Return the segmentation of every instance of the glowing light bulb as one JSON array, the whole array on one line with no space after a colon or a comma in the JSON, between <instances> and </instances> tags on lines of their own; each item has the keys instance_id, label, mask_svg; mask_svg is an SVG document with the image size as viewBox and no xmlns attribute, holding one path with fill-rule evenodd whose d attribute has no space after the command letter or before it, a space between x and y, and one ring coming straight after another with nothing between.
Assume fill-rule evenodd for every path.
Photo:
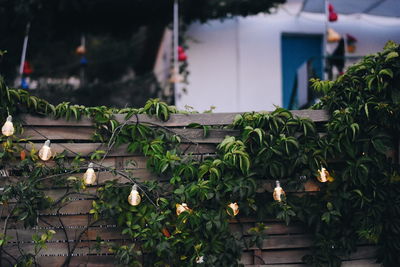
<instances>
[{"instance_id":1,"label":"glowing light bulb","mask_svg":"<svg viewBox=\"0 0 400 267\"><path fill-rule=\"evenodd\" d=\"M50 140L46 140L43 146L42 147L39 151L39 157L44 161L46 161L50 159L52 155L52 152L50 146Z\"/></svg>"},{"instance_id":2,"label":"glowing light bulb","mask_svg":"<svg viewBox=\"0 0 400 267\"><path fill-rule=\"evenodd\" d=\"M132 189L129 196L128 197L128 201L130 205L135 206L139 205L141 201L141 197L138 191L137 190L137 186L136 184L132 186Z\"/></svg>"},{"instance_id":3,"label":"glowing light bulb","mask_svg":"<svg viewBox=\"0 0 400 267\"><path fill-rule=\"evenodd\" d=\"M196 263L204 263L204 256L198 256L200 257L196 257Z\"/></svg>"},{"instance_id":4,"label":"glowing light bulb","mask_svg":"<svg viewBox=\"0 0 400 267\"><path fill-rule=\"evenodd\" d=\"M319 170L318 169L319 176L318 174L317 178L320 182L324 183L330 181L328 182L333 182L334 180L334 179L327 170L323 167Z\"/></svg>"},{"instance_id":5,"label":"glowing light bulb","mask_svg":"<svg viewBox=\"0 0 400 267\"><path fill-rule=\"evenodd\" d=\"M14 134L14 127L12 121L12 117L13 116L9 115L6 120L6 121L3 126L2 129L2 134L6 136L10 136Z\"/></svg>"},{"instance_id":6,"label":"glowing light bulb","mask_svg":"<svg viewBox=\"0 0 400 267\"><path fill-rule=\"evenodd\" d=\"M280 185L280 182L278 181L276 181L276 187L274 189L273 196L274 200L279 201L277 202L281 202L282 200L282 195L285 196L285 192L284 191Z\"/></svg>"},{"instance_id":7,"label":"glowing light bulb","mask_svg":"<svg viewBox=\"0 0 400 267\"><path fill-rule=\"evenodd\" d=\"M187 205L186 203L181 203L183 204L176 204L176 213L178 216L183 212L190 212L191 210Z\"/></svg>"},{"instance_id":8,"label":"glowing light bulb","mask_svg":"<svg viewBox=\"0 0 400 267\"><path fill-rule=\"evenodd\" d=\"M95 172L93 168L93 163L90 163L87 170L86 171L83 176L84 183L87 185L93 185L96 181L97 178Z\"/></svg>"},{"instance_id":9,"label":"glowing light bulb","mask_svg":"<svg viewBox=\"0 0 400 267\"><path fill-rule=\"evenodd\" d=\"M235 202L236 203L231 203L227 206L233 211L233 216L235 216L239 214L239 207L237 203ZM230 215L232 215L230 210L228 209L227 208L227 213Z\"/></svg>"}]
</instances>

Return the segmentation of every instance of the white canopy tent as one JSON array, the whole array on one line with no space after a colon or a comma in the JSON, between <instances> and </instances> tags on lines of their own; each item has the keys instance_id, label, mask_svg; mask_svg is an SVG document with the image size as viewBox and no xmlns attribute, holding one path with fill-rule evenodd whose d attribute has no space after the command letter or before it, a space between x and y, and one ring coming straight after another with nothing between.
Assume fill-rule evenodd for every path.
<instances>
[{"instance_id":1,"label":"white canopy tent","mask_svg":"<svg viewBox=\"0 0 400 267\"><path fill-rule=\"evenodd\" d=\"M400 0L332 0L328 1L334 6L336 12L342 14L364 14L380 16L389 17L395 17L400 18ZM325 13L325 0L304 0L303 4L302 11L306 12L317 13Z\"/></svg>"}]
</instances>

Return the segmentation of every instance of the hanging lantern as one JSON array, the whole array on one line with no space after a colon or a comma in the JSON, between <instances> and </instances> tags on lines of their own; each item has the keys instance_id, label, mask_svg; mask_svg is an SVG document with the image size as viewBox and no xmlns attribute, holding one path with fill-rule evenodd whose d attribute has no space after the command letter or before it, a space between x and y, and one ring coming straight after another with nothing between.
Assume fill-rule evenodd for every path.
<instances>
[{"instance_id":1,"label":"hanging lantern","mask_svg":"<svg viewBox=\"0 0 400 267\"><path fill-rule=\"evenodd\" d=\"M137 184L133 185L129 196L128 197L128 201L130 205L135 206L139 205L141 201L141 197L138 191L137 190Z\"/></svg>"},{"instance_id":2,"label":"hanging lantern","mask_svg":"<svg viewBox=\"0 0 400 267\"><path fill-rule=\"evenodd\" d=\"M320 182L324 183L330 181L328 182L333 182L334 180L334 179L327 170L323 167L319 170L318 169L319 176L318 174L317 178Z\"/></svg>"},{"instance_id":3,"label":"hanging lantern","mask_svg":"<svg viewBox=\"0 0 400 267\"><path fill-rule=\"evenodd\" d=\"M183 53L179 53L178 58L178 60L182 62L182 61L186 61L187 59L187 54L186 56L185 52L181 52Z\"/></svg>"},{"instance_id":4,"label":"hanging lantern","mask_svg":"<svg viewBox=\"0 0 400 267\"><path fill-rule=\"evenodd\" d=\"M227 206L230 207L227 209L227 213L230 215L232 215L231 210L230 212L229 208L233 211L233 216L235 216L239 214L239 207L237 203L235 202L236 203L231 203Z\"/></svg>"},{"instance_id":5,"label":"hanging lantern","mask_svg":"<svg viewBox=\"0 0 400 267\"><path fill-rule=\"evenodd\" d=\"M9 115L6 120L6 121L2 127L2 134L6 136L10 136L14 134L14 127L12 121L12 117L13 116Z\"/></svg>"},{"instance_id":6,"label":"hanging lantern","mask_svg":"<svg viewBox=\"0 0 400 267\"><path fill-rule=\"evenodd\" d=\"M354 53L356 50L356 42L358 41L354 36L350 34L346 34L346 42L347 46L346 46L348 54L349 53Z\"/></svg>"},{"instance_id":7,"label":"hanging lantern","mask_svg":"<svg viewBox=\"0 0 400 267\"><path fill-rule=\"evenodd\" d=\"M337 42L341 40L341 35L333 29L332 28L328 28L327 31L327 41L330 43Z\"/></svg>"},{"instance_id":8,"label":"hanging lantern","mask_svg":"<svg viewBox=\"0 0 400 267\"><path fill-rule=\"evenodd\" d=\"M27 61L25 61L23 65L23 74L28 75L32 74L33 72L33 70L29 62Z\"/></svg>"},{"instance_id":9,"label":"hanging lantern","mask_svg":"<svg viewBox=\"0 0 400 267\"><path fill-rule=\"evenodd\" d=\"M187 205L186 203L181 203L183 204L176 204L176 213L178 216L183 212L190 212L191 210Z\"/></svg>"},{"instance_id":10,"label":"hanging lantern","mask_svg":"<svg viewBox=\"0 0 400 267\"><path fill-rule=\"evenodd\" d=\"M276 181L276 187L274 189L273 196L274 200L279 201L277 202L281 202L282 200L282 195L285 196L285 192L284 191L280 185L280 182L278 181Z\"/></svg>"},{"instance_id":11,"label":"hanging lantern","mask_svg":"<svg viewBox=\"0 0 400 267\"><path fill-rule=\"evenodd\" d=\"M39 151L39 157L44 161L46 161L50 159L52 155L52 152L50 146L50 140L46 140L44 144L40 150Z\"/></svg>"},{"instance_id":12,"label":"hanging lantern","mask_svg":"<svg viewBox=\"0 0 400 267\"><path fill-rule=\"evenodd\" d=\"M328 10L329 12L333 12L334 10L334 8L332 4L330 2L328 5Z\"/></svg>"},{"instance_id":13,"label":"hanging lantern","mask_svg":"<svg viewBox=\"0 0 400 267\"><path fill-rule=\"evenodd\" d=\"M354 43L358 41L357 38L350 34L346 34L347 42L350 43Z\"/></svg>"},{"instance_id":14,"label":"hanging lantern","mask_svg":"<svg viewBox=\"0 0 400 267\"><path fill-rule=\"evenodd\" d=\"M338 15L334 10L334 8L332 4L329 4L328 6L328 10L329 14L328 18L330 22L334 22L337 21L338 17Z\"/></svg>"},{"instance_id":15,"label":"hanging lantern","mask_svg":"<svg viewBox=\"0 0 400 267\"><path fill-rule=\"evenodd\" d=\"M330 12L329 15L329 20L330 22L334 22L337 21L338 17L337 13L335 12Z\"/></svg>"},{"instance_id":16,"label":"hanging lantern","mask_svg":"<svg viewBox=\"0 0 400 267\"><path fill-rule=\"evenodd\" d=\"M93 163L89 163L88 168L84 174L83 177L84 183L87 185L93 185L96 181L96 176L95 172L93 168Z\"/></svg>"}]
</instances>

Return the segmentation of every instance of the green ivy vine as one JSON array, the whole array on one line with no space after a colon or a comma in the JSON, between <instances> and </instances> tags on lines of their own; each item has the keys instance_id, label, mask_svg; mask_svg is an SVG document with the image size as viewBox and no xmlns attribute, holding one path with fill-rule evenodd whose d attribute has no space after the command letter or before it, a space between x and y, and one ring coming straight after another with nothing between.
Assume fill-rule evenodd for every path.
<instances>
[{"instance_id":1,"label":"green ivy vine","mask_svg":"<svg viewBox=\"0 0 400 267\"><path fill-rule=\"evenodd\" d=\"M332 118L324 125L315 124L312 120L295 117L290 111L280 108L268 113L251 112L238 115L230 127L241 131L239 136L228 136L218 145L216 155L200 159L183 151L180 145L183 137L159 125L141 123L136 115L143 113L156 116L166 122L171 114L180 112L157 99L150 99L142 109L116 109L104 107L87 107L65 103L54 106L22 90L9 88L0 80L0 116L3 122L9 113L16 116L16 132L23 132L17 114L34 113L57 118L78 119L89 116L97 126L93 139L108 144L108 149L128 143L128 151L141 153L147 157L147 167L160 177L166 178L168 182L156 181L140 182L127 170L107 169L128 179L130 183L122 184L115 181L108 181L97 189L90 212L96 220L101 219L114 220L130 243L126 244L99 242L98 246L108 246L120 266L238 266L243 249L262 244L267 226L261 223L264 219L274 217L289 224L294 221L302 223L314 235L312 253L303 257L304 262L311 266L340 266L343 257L355 251L359 243L375 243L378 248L377 260L385 266L399 266L400 234L400 171L398 155L394 155L393 150L399 146L400 118L400 46L390 41L382 52L364 58L335 81L314 81L314 89L326 95L312 108L328 110ZM19 222L30 228L37 223L39 211L45 209L59 209L72 193L77 192L90 195L81 179L74 175L87 167L85 159L78 155L70 161L66 156L67 151L54 157L55 165L49 166L38 160L37 151L27 149L30 140L1 136L0 164L3 169L17 172L20 178L15 183L7 184L1 195L2 217ZM301 189L307 181L315 181L321 167L328 169L332 178L327 183L320 183L320 191L313 194L288 194L279 202L273 200L272 193L259 193L257 189L279 180L286 191ZM226 207L233 202L239 203L240 216L257 218L260 223L250 230L247 237L230 231L228 222L234 219L232 209ZM70 189L60 200L53 200L43 194L43 189L50 184L64 184ZM139 185L142 202L137 206L128 205L127 199L133 183ZM8 255L22 266L34 265L37 254L21 254L20 256ZM32 237L40 251L54 233L48 232L42 238ZM0 259L6 252L3 248L9 240L6 226L0 237ZM118 122L113 114L125 114L127 119L136 117L136 123ZM94 151L91 158L101 160L110 151ZM188 210L176 215L176 204L187 203ZM205 135L209 128L204 127Z\"/></svg>"}]
</instances>

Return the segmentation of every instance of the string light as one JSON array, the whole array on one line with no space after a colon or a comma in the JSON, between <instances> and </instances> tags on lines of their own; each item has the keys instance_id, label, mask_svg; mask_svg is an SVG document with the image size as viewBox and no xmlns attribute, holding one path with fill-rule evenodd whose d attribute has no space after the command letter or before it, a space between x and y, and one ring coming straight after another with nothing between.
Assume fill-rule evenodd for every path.
<instances>
[{"instance_id":1,"label":"string light","mask_svg":"<svg viewBox=\"0 0 400 267\"><path fill-rule=\"evenodd\" d=\"M6 120L6 121L3 126L2 129L2 134L6 136L10 136L14 134L14 127L12 121L12 117L13 116L9 115Z\"/></svg>"},{"instance_id":2,"label":"string light","mask_svg":"<svg viewBox=\"0 0 400 267\"><path fill-rule=\"evenodd\" d=\"M44 144L40 150L39 151L39 157L44 161L46 161L50 159L52 155L52 152L50 146L50 140L46 140Z\"/></svg>"},{"instance_id":3,"label":"string light","mask_svg":"<svg viewBox=\"0 0 400 267\"><path fill-rule=\"evenodd\" d=\"M196 257L196 263L204 263L204 256L198 256L200 257Z\"/></svg>"},{"instance_id":4,"label":"string light","mask_svg":"<svg viewBox=\"0 0 400 267\"><path fill-rule=\"evenodd\" d=\"M334 179L327 170L323 167L319 170L318 169L319 176L318 174L317 178L320 182L324 183L330 181L328 182L333 182L334 180Z\"/></svg>"},{"instance_id":5,"label":"string light","mask_svg":"<svg viewBox=\"0 0 400 267\"><path fill-rule=\"evenodd\" d=\"M137 186L135 183L132 187L131 191L128 197L128 201L130 205L135 206L139 205L141 201L141 197L138 191L137 190Z\"/></svg>"},{"instance_id":6,"label":"string light","mask_svg":"<svg viewBox=\"0 0 400 267\"><path fill-rule=\"evenodd\" d=\"M88 168L84 174L83 177L84 183L87 185L93 185L96 181L97 178L95 172L93 168L93 163L89 163Z\"/></svg>"},{"instance_id":7,"label":"string light","mask_svg":"<svg viewBox=\"0 0 400 267\"><path fill-rule=\"evenodd\" d=\"M277 202L281 202L282 200L282 195L285 196L285 192L284 191L280 185L280 183L277 179L276 183L276 187L274 189L273 196L274 200L279 201Z\"/></svg>"},{"instance_id":8,"label":"string light","mask_svg":"<svg viewBox=\"0 0 400 267\"><path fill-rule=\"evenodd\" d=\"M191 210L186 203L181 203L183 204L176 204L176 213L178 216L183 212L190 212Z\"/></svg>"},{"instance_id":9,"label":"string light","mask_svg":"<svg viewBox=\"0 0 400 267\"><path fill-rule=\"evenodd\" d=\"M228 206L227 213L230 215L232 215L231 210L230 212L229 207L233 212L233 216L235 216L239 214L239 207L237 203L236 202L234 203L230 203Z\"/></svg>"}]
</instances>

